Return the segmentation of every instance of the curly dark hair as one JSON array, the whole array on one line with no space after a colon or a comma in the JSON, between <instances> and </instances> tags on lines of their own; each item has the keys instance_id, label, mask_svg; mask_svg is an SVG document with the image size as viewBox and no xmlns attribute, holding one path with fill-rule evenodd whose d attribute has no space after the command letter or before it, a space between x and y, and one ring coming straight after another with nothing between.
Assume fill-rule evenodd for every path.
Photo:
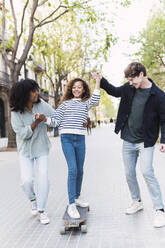
<instances>
[{"instance_id":1,"label":"curly dark hair","mask_svg":"<svg viewBox=\"0 0 165 248\"><path fill-rule=\"evenodd\" d=\"M17 111L15 112L21 111L19 112L23 113L27 104L29 100L30 94L30 92L35 92L33 91L39 90L39 86L37 82L31 79L27 79L23 80L23 79L13 85L10 91L10 103L11 111ZM40 101L40 98L39 96L37 103L41 102Z\"/></svg>"},{"instance_id":2,"label":"curly dark hair","mask_svg":"<svg viewBox=\"0 0 165 248\"><path fill-rule=\"evenodd\" d=\"M91 97L91 91L89 86L87 82L82 79L78 78L77 78L70 80L66 86L66 89L63 96L62 97L59 103L60 104L64 101L71 99L74 97L72 93L72 89L75 83L78 82L82 82L83 87L84 89L84 93L83 93L81 98L83 102L84 101L85 101Z\"/></svg>"}]
</instances>

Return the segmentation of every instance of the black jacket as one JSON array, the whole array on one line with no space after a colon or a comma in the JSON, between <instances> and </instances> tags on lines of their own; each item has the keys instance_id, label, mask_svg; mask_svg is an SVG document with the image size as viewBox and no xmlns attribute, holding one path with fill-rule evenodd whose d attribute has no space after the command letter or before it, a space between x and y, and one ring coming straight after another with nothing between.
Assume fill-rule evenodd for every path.
<instances>
[{"instance_id":1,"label":"black jacket","mask_svg":"<svg viewBox=\"0 0 165 248\"><path fill-rule=\"evenodd\" d=\"M161 143L165 144L165 93L157 86L155 84L150 78L149 80L151 81L152 85L149 98L148 99L145 105L143 116L143 124L142 129L143 127L144 143L144 147L149 147L153 146L156 142L159 135L159 129L161 125ZM119 87L116 87L112 85L104 78L102 78L101 83L101 88L105 90L108 94L117 97L121 97L120 105L119 106L116 124L115 129L115 133L119 133L119 131L123 129L128 119L129 115L131 111L132 101L136 90L135 87L131 86L128 82L123 85Z\"/></svg>"}]
</instances>

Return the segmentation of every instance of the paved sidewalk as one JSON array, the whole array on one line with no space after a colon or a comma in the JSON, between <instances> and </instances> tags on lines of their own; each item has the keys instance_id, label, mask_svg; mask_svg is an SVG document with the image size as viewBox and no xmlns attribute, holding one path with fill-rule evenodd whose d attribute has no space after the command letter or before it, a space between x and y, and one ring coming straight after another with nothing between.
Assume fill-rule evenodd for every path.
<instances>
[{"instance_id":1,"label":"paved sidewalk","mask_svg":"<svg viewBox=\"0 0 165 248\"><path fill-rule=\"evenodd\" d=\"M121 155L121 149L122 143L119 136L113 133L113 127L107 126L92 130L92 135L86 137L87 151L85 165L83 188L83 195L90 203L90 211L88 215L88 234L82 234L79 232L71 232L63 236L59 234L60 227L62 223L61 219L67 203L67 170L65 160L62 152L59 138L51 138L52 146L50 158L50 182L51 184L47 210L51 220L50 224L45 226L41 225L36 217L31 217L30 212L29 203L26 199L19 184L19 168L17 154L13 152L0 153L0 193L1 197L0 214L0 248L99 248L165 248L165 228L156 229L152 227L153 217L152 203L143 179L138 169L137 171L141 189L142 189L142 197L145 209L136 215L128 216L124 214L125 209L130 202L128 190L125 180ZM155 150L155 172L160 183L163 195L165 200L165 154L160 153L157 146Z\"/></svg>"}]
</instances>

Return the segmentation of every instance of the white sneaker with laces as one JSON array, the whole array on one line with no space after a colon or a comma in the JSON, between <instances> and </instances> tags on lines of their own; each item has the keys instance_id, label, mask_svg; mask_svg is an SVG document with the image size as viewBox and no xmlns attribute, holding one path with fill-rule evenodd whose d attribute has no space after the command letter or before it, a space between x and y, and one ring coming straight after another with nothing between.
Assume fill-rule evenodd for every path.
<instances>
[{"instance_id":1,"label":"white sneaker with laces","mask_svg":"<svg viewBox=\"0 0 165 248\"><path fill-rule=\"evenodd\" d=\"M34 201L31 201L31 213L34 217L35 216L38 214L37 205L37 204L36 200L32 200Z\"/></svg>"},{"instance_id":2,"label":"white sneaker with laces","mask_svg":"<svg viewBox=\"0 0 165 248\"><path fill-rule=\"evenodd\" d=\"M80 217L80 215L76 207L75 203L71 203L73 204L69 204L68 207L67 212L70 217L74 219L79 219Z\"/></svg>"},{"instance_id":3,"label":"white sneaker with laces","mask_svg":"<svg viewBox=\"0 0 165 248\"><path fill-rule=\"evenodd\" d=\"M77 206L84 207L89 207L89 203L84 201L79 197L80 198L75 199L75 203Z\"/></svg>"},{"instance_id":4,"label":"white sneaker with laces","mask_svg":"<svg viewBox=\"0 0 165 248\"><path fill-rule=\"evenodd\" d=\"M40 213L39 218L41 224L49 224L50 222L49 218L48 217L46 212L42 212L44 213Z\"/></svg>"},{"instance_id":5,"label":"white sneaker with laces","mask_svg":"<svg viewBox=\"0 0 165 248\"><path fill-rule=\"evenodd\" d=\"M154 222L153 226L157 228L165 226L165 212L164 212L160 210L156 210L158 211L155 211Z\"/></svg>"},{"instance_id":6,"label":"white sneaker with laces","mask_svg":"<svg viewBox=\"0 0 165 248\"><path fill-rule=\"evenodd\" d=\"M129 214L127 215L131 214L130 215L133 214L143 209L143 203L142 202L136 201L134 200L131 205L131 206L126 209L126 214Z\"/></svg>"}]
</instances>

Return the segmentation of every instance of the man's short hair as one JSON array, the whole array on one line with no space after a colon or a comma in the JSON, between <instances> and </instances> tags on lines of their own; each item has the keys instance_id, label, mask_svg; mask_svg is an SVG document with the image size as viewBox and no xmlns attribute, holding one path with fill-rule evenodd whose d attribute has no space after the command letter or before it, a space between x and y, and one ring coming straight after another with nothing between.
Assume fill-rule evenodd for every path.
<instances>
[{"instance_id":1,"label":"man's short hair","mask_svg":"<svg viewBox=\"0 0 165 248\"><path fill-rule=\"evenodd\" d=\"M125 77L125 78L129 78L129 77L133 78L137 76L139 76L140 72L144 72L143 73L145 77L147 75L146 70L146 69L143 64L142 64L138 62L133 62L129 64L124 71Z\"/></svg>"}]
</instances>

